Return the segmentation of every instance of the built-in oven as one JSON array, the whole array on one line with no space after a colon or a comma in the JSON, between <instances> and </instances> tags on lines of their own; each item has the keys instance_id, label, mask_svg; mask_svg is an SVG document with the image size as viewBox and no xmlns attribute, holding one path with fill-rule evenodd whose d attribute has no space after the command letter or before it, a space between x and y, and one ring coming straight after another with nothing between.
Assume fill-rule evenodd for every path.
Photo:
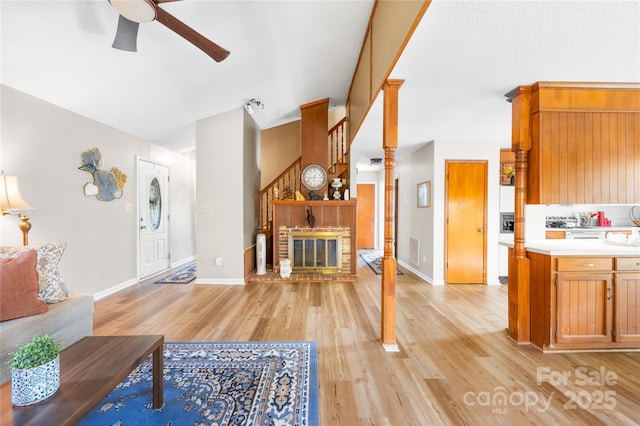
<instances>
[{"instance_id":1,"label":"built-in oven","mask_svg":"<svg viewBox=\"0 0 640 426\"><path fill-rule=\"evenodd\" d=\"M514 213L510 212L500 212L500 233L514 233L514 228L515 218Z\"/></svg>"}]
</instances>

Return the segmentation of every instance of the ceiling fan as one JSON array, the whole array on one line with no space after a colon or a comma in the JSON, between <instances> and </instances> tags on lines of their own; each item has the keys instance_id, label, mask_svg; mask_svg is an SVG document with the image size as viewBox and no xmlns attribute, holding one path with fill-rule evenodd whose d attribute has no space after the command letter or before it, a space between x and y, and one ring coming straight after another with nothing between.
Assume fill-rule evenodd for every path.
<instances>
[{"instance_id":1,"label":"ceiling fan","mask_svg":"<svg viewBox=\"0 0 640 426\"><path fill-rule=\"evenodd\" d=\"M107 0L120 14L116 36L112 47L122 50L137 52L137 36L139 24L156 20L182 37L197 47L217 62L224 60L231 52L209 40L161 8L158 4L178 0Z\"/></svg>"}]
</instances>

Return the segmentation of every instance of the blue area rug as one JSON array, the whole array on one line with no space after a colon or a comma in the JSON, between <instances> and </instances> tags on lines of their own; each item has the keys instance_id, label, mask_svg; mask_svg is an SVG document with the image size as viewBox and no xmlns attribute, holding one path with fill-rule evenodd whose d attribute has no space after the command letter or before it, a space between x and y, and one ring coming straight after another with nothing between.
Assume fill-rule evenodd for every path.
<instances>
[{"instance_id":1,"label":"blue area rug","mask_svg":"<svg viewBox=\"0 0 640 426\"><path fill-rule=\"evenodd\" d=\"M360 254L360 256L374 272L378 275L382 275L382 259L380 255L374 254ZM396 268L396 275L405 275L402 271Z\"/></svg>"},{"instance_id":2,"label":"blue area rug","mask_svg":"<svg viewBox=\"0 0 640 426\"><path fill-rule=\"evenodd\" d=\"M164 278L158 280L153 283L155 284L164 284L171 283L184 284L188 283L192 281L196 278L196 265L195 263L181 269L174 273Z\"/></svg>"},{"instance_id":3,"label":"blue area rug","mask_svg":"<svg viewBox=\"0 0 640 426\"><path fill-rule=\"evenodd\" d=\"M150 356L77 424L86 426L111 425L312 425L319 425L317 346L316 342L213 342L209 343L164 343L164 408L152 409L152 364Z\"/></svg>"}]
</instances>

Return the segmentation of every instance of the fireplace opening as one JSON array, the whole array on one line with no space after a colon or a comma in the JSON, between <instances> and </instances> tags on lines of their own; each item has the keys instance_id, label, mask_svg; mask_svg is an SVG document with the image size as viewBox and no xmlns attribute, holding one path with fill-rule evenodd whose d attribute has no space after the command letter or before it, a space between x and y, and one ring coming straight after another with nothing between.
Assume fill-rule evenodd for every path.
<instances>
[{"instance_id":1,"label":"fireplace opening","mask_svg":"<svg viewBox=\"0 0 640 426\"><path fill-rule=\"evenodd\" d=\"M288 257L291 262L292 270L297 271L320 272L332 272L341 271L342 267L342 232L290 232L288 239Z\"/></svg>"}]
</instances>

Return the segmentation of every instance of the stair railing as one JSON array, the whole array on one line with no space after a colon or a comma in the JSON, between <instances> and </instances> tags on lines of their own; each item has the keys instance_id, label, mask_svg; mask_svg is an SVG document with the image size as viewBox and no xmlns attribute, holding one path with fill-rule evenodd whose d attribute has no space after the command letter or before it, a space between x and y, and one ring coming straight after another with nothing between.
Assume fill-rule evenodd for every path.
<instances>
[{"instance_id":1,"label":"stair railing","mask_svg":"<svg viewBox=\"0 0 640 426\"><path fill-rule=\"evenodd\" d=\"M263 229L270 229L273 218L272 200L276 199L285 199L289 198L293 199L296 191L300 191L301 157L299 157L277 177L260 192L260 218Z\"/></svg>"},{"instance_id":2,"label":"stair railing","mask_svg":"<svg viewBox=\"0 0 640 426\"><path fill-rule=\"evenodd\" d=\"M277 177L260 192L260 219L263 229L270 229L273 218L272 200L276 199L285 199L289 198L293 199L295 191L300 191L301 158L298 158ZM348 167L347 122L345 117L330 129L328 133L328 144L329 166L335 173L340 173L339 168L340 165ZM286 193L290 190L290 194Z\"/></svg>"},{"instance_id":3,"label":"stair railing","mask_svg":"<svg viewBox=\"0 0 640 426\"><path fill-rule=\"evenodd\" d=\"M347 124L346 116L335 125L328 131L328 142L329 166L335 171L338 164L348 163Z\"/></svg>"}]
</instances>

